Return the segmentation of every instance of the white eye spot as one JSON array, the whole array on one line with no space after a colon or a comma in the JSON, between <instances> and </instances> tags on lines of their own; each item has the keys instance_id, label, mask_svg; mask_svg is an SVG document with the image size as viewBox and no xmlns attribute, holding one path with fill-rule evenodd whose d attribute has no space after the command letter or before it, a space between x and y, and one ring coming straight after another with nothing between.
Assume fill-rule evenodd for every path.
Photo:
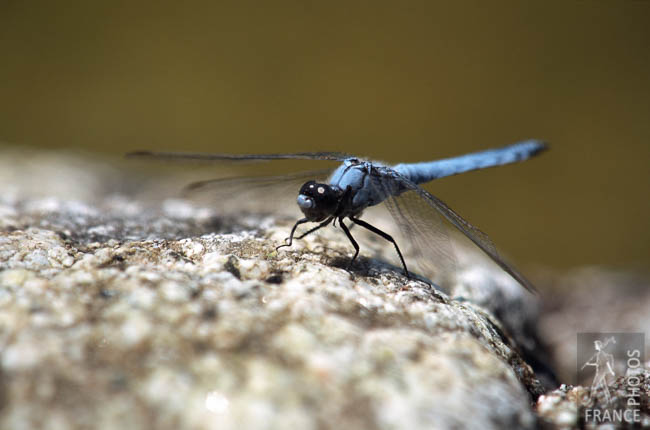
<instances>
[{"instance_id":1,"label":"white eye spot","mask_svg":"<svg viewBox=\"0 0 650 430\"><path fill-rule=\"evenodd\" d=\"M314 184L312 184L308 187L311 189L315 188L314 187Z\"/></svg>"},{"instance_id":2,"label":"white eye spot","mask_svg":"<svg viewBox=\"0 0 650 430\"><path fill-rule=\"evenodd\" d=\"M317 190L317 191L319 194L323 194L325 191L324 187L319 187Z\"/></svg>"}]
</instances>

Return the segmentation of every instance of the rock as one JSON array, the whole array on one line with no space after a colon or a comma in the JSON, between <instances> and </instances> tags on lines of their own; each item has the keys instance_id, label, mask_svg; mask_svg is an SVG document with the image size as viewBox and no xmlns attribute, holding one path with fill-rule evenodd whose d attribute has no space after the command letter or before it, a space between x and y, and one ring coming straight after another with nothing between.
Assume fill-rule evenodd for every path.
<instances>
[{"instance_id":1,"label":"rock","mask_svg":"<svg viewBox=\"0 0 650 430\"><path fill-rule=\"evenodd\" d=\"M421 280L406 280L396 268L365 257L353 271L344 270L349 246L337 230L310 237L291 248L276 249L292 225L284 219L251 215L240 219L220 218L184 201L155 202L115 191L131 189L134 179L122 170L63 155L33 154L29 170L25 168L24 152L6 152L0 160L0 171L12 180L0 186L0 227L0 428L188 428L197 429L460 428L492 429L537 427L532 406L543 390L533 370L522 357L526 332L519 327L532 327L525 310L536 305L514 281L497 270L479 269L460 260L458 282L446 293ZM48 165L41 174L37 163Z\"/></svg>"}]
</instances>

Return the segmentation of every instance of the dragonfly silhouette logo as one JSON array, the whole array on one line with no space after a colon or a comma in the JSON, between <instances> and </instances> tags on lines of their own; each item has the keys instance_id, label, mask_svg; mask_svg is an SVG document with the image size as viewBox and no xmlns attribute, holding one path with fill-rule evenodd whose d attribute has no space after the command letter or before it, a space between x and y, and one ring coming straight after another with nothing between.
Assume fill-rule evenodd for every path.
<instances>
[{"instance_id":1,"label":"dragonfly silhouette logo","mask_svg":"<svg viewBox=\"0 0 650 430\"><path fill-rule=\"evenodd\" d=\"M640 422L641 395L639 373L643 371L645 337L643 333L579 333L578 338L578 383L590 386L590 393L583 403L584 416L585 422L596 423L631 423Z\"/></svg>"}]
</instances>

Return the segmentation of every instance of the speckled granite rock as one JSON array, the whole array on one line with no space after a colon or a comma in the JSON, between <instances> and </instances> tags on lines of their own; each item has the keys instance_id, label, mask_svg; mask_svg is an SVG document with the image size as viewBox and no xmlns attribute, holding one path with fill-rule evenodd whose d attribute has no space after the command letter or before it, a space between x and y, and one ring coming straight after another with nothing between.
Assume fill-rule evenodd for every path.
<instances>
[{"instance_id":1,"label":"speckled granite rock","mask_svg":"<svg viewBox=\"0 0 650 430\"><path fill-rule=\"evenodd\" d=\"M291 225L275 218L250 216L232 221L180 201L146 204L128 194L134 180L119 170L72 157L4 151L0 167L0 428L47 428L327 429L536 428L536 419L532 405L543 389L520 353L518 323L497 318L498 313L531 305L531 299L505 274L464 266L451 295L465 298L457 301L422 281L406 279L392 267L365 257L353 272L344 270L349 247L336 232L313 236L289 249L276 251Z\"/></svg>"}]
</instances>

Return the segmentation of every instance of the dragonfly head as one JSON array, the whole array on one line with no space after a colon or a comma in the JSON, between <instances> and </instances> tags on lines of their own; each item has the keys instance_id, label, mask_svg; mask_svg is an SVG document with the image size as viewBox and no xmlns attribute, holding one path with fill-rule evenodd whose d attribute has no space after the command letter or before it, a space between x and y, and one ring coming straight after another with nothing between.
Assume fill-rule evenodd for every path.
<instances>
[{"instance_id":1,"label":"dragonfly head","mask_svg":"<svg viewBox=\"0 0 650 430\"><path fill-rule=\"evenodd\" d=\"M340 192L328 184L318 183L314 181L308 181L301 187L297 201L298 205L303 213L310 221L317 222L322 221L336 213L340 198Z\"/></svg>"}]
</instances>

